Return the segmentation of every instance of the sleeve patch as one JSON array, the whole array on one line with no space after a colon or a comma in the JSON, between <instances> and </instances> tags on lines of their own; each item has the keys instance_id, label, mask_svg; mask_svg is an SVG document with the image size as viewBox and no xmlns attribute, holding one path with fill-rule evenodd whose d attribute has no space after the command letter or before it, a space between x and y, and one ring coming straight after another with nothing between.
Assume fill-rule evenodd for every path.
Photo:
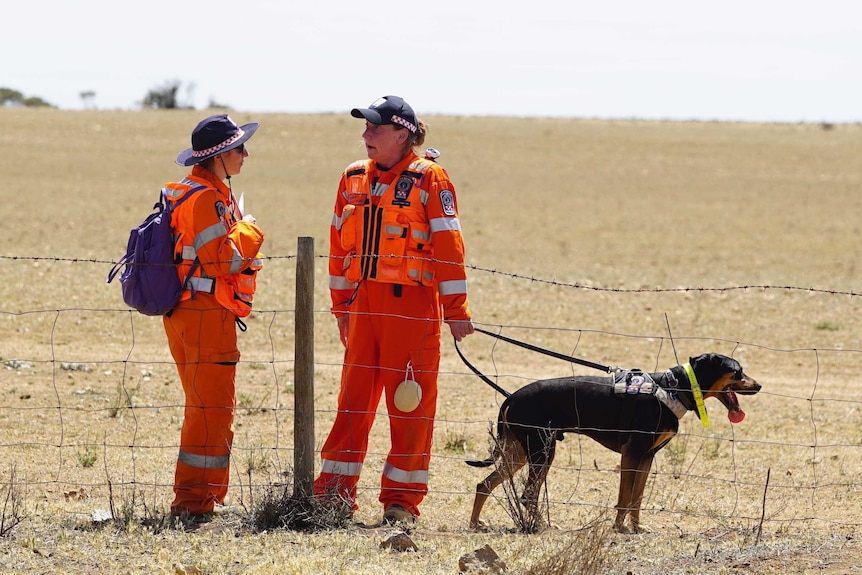
<instances>
[{"instance_id":1,"label":"sleeve patch","mask_svg":"<svg viewBox=\"0 0 862 575\"><path fill-rule=\"evenodd\" d=\"M221 201L216 201L215 207L219 220L226 223L226 216L227 210L225 204Z\"/></svg>"},{"instance_id":2,"label":"sleeve patch","mask_svg":"<svg viewBox=\"0 0 862 575\"><path fill-rule=\"evenodd\" d=\"M455 216L456 212L455 205L455 200L454 195L451 190L445 189L440 192L440 200L444 214L448 216Z\"/></svg>"}]
</instances>

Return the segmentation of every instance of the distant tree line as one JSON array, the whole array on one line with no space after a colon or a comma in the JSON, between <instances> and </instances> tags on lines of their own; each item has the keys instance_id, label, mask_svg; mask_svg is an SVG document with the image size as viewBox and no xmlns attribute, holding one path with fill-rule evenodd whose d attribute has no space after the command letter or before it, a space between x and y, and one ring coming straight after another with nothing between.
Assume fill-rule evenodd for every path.
<instances>
[{"instance_id":1,"label":"distant tree line","mask_svg":"<svg viewBox=\"0 0 862 575\"><path fill-rule=\"evenodd\" d=\"M194 109L193 100L194 85L189 83L185 89L186 96L183 100L180 96L181 82L177 80L171 80L158 87L150 89L146 94L142 101L137 104L142 108L149 109ZM19 91L8 88L0 88L0 106L52 107L56 107L41 98L33 96L27 98ZM95 100L96 92L91 90L83 91L79 94L86 109L95 109ZM228 108L226 104L221 104L211 99L208 105L209 108Z\"/></svg>"},{"instance_id":2,"label":"distant tree line","mask_svg":"<svg viewBox=\"0 0 862 575\"><path fill-rule=\"evenodd\" d=\"M141 103L141 108L162 109L190 109L195 106L180 101L178 95L181 85L180 81L175 80L167 82L160 87L151 89L146 95ZM190 85L186 92L192 93L194 87Z\"/></svg>"},{"instance_id":3,"label":"distant tree line","mask_svg":"<svg viewBox=\"0 0 862 575\"><path fill-rule=\"evenodd\" d=\"M38 107L54 107L53 105L38 97L32 96L26 97L19 91L8 88L0 88L0 106L15 106Z\"/></svg>"},{"instance_id":4,"label":"distant tree line","mask_svg":"<svg viewBox=\"0 0 862 575\"><path fill-rule=\"evenodd\" d=\"M154 88L149 91L141 103L141 108L164 109L194 109L194 105L190 103L193 98L194 84L188 84L185 89L186 97L184 101L180 99L179 95L182 84L179 80L171 80L166 82L160 87ZM219 103L211 98L208 104L208 108L228 108L229 106Z\"/></svg>"}]
</instances>

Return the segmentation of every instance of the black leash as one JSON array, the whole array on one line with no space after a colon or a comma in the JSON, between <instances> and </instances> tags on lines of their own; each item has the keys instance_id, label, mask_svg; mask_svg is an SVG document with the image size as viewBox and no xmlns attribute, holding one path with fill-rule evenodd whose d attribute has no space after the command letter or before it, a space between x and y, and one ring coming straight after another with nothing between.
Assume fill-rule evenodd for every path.
<instances>
[{"instance_id":1,"label":"black leash","mask_svg":"<svg viewBox=\"0 0 862 575\"><path fill-rule=\"evenodd\" d=\"M511 393L502 388L495 383L483 374L468 361L461 351L456 340L453 339L456 351L466 366L472 370L477 376L494 389L505 397L509 397Z\"/></svg>"},{"instance_id":2,"label":"black leash","mask_svg":"<svg viewBox=\"0 0 862 575\"><path fill-rule=\"evenodd\" d=\"M617 368L569 356L539 347L476 327L475 326L474 330L529 350L534 351L556 358L593 368L608 373L617 372ZM511 393L502 388L487 377L471 364L462 353L456 340L453 340L455 345L456 352L468 368L481 379L490 386L505 397L509 397Z\"/></svg>"},{"instance_id":3,"label":"black leash","mask_svg":"<svg viewBox=\"0 0 862 575\"><path fill-rule=\"evenodd\" d=\"M476 327L474 330L529 350L534 351L559 359L582 365L608 373L613 373L616 368L566 355L539 347L504 336Z\"/></svg>"}]
</instances>

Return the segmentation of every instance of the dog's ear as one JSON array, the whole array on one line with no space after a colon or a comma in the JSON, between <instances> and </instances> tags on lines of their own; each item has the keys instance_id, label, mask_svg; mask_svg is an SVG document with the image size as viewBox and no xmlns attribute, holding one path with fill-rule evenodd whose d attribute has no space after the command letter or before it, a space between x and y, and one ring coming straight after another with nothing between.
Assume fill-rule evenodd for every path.
<instances>
[{"instance_id":1,"label":"dog's ear","mask_svg":"<svg viewBox=\"0 0 862 575\"><path fill-rule=\"evenodd\" d=\"M719 354L711 353L707 353L699 356L690 360L692 363L697 362L703 362L711 367L721 367L725 360L725 356Z\"/></svg>"}]
</instances>

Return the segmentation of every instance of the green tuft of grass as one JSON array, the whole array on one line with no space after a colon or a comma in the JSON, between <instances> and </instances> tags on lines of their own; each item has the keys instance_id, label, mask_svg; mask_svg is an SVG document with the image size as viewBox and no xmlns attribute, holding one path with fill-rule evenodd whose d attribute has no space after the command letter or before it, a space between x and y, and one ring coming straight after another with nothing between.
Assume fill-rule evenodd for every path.
<instances>
[{"instance_id":1,"label":"green tuft of grass","mask_svg":"<svg viewBox=\"0 0 862 575\"><path fill-rule=\"evenodd\" d=\"M91 468L98 461L98 451L96 446L91 444L80 446L76 453L78 464L83 468Z\"/></svg>"}]
</instances>

